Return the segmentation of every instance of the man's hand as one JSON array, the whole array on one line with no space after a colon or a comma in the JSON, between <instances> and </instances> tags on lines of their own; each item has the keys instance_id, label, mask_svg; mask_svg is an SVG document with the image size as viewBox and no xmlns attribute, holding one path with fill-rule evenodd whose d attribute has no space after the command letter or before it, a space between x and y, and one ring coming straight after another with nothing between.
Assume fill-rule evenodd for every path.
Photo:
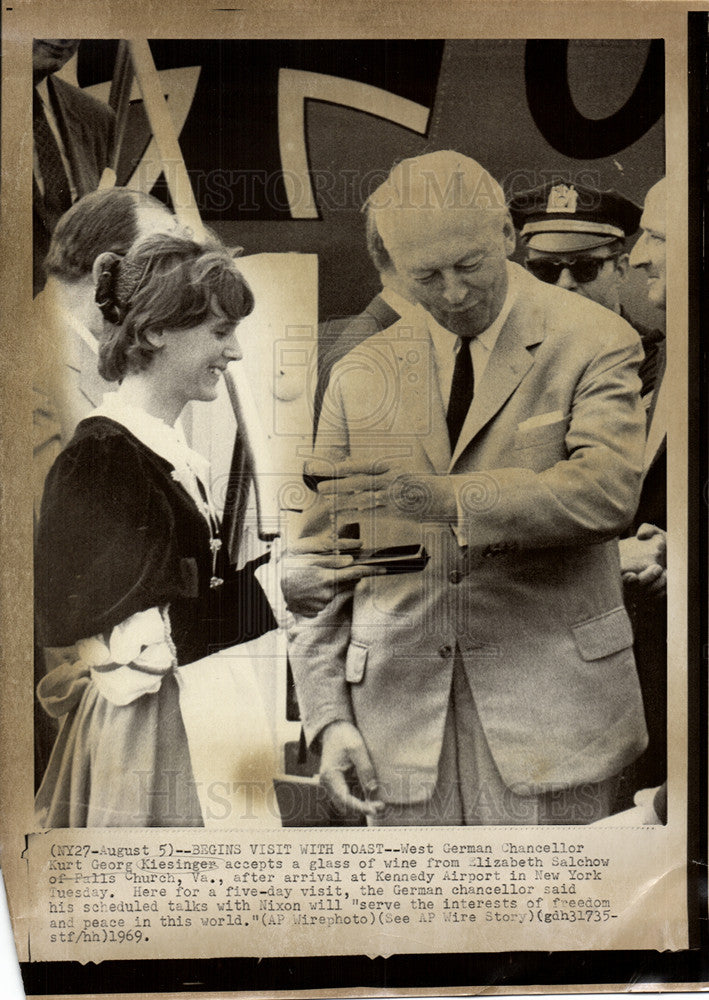
<instances>
[{"instance_id":1,"label":"man's hand","mask_svg":"<svg viewBox=\"0 0 709 1000\"><path fill-rule=\"evenodd\" d=\"M621 571L624 583L629 586L642 588L645 592L654 596L664 596L666 592L666 533L656 526L645 523L640 526L634 537L619 540Z\"/></svg>"},{"instance_id":2,"label":"man's hand","mask_svg":"<svg viewBox=\"0 0 709 1000\"><path fill-rule=\"evenodd\" d=\"M321 739L322 751L320 773L320 782L326 789L336 805L344 811L356 812L361 814L375 816L384 809L384 803L374 797L377 791L377 780L375 771L363 740L357 728L349 722L337 721L329 724L324 730ZM353 768L356 773L366 797L364 801L357 798L350 793L345 774Z\"/></svg>"},{"instance_id":3,"label":"man's hand","mask_svg":"<svg viewBox=\"0 0 709 1000\"><path fill-rule=\"evenodd\" d=\"M338 554L333 553L333 539L328 536L313 536L300 539L292 543L281 559L281 588L289 610L305 617L313 617L323 610L336 594L353 585L365 576L381 575L387 571L383 568L355 564L353 553L361 548L361 541L341 539L337 541Z\"/></svg>"},{"instance_id":4,"label":"man's hand","mask_svg":"<svg viewBox=\"0 0 709 1000\"><path fill-rule=\"evenodd\" d=\"M329 476L317 485L318 494L329 502L331 513L335 521L342 520L343 516L380 507L383 514L405 520L410 519L419 523L426 520L457 522L458 515L455 495L450 477L433 473L411 472L394 460L382 459L363 460L349 459L336 463L312 459L306 462L305 473L316 477Z\"/></svg>"}]
</instances>

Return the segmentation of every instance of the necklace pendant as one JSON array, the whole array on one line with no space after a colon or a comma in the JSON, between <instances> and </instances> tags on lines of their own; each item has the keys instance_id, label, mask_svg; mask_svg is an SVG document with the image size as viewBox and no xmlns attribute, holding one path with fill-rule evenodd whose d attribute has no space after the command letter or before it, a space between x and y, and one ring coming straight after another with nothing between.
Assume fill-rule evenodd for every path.
<instances>
[{"instance_id":1,"label":"necklace pendant","mask_svg":"<svg viewBox=\"0 0 709 1000\"><path fill-rule=\"evenodd\" d=\"M216 576L212 576L210 582L210 588L215 589L222 585L224 581L222 578Z\"/></svg>"},{"instance_id":2,"label":"necklace pendant","mask_svg":"<svg viewBox=\"0 0 709 1000\"><path fill-rule=\"evenodd\" d=\"M222 545L222 540L217 537L210 539L210 547L211 551L215 554L221 549Z\"/></svg>"}]
</instances>

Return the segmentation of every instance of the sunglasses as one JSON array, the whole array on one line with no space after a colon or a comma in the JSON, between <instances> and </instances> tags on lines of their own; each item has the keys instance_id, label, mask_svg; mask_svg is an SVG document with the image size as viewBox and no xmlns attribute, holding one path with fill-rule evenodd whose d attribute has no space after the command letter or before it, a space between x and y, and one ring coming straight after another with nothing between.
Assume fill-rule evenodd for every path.
<instances>
[{"instance_id":1,"label":"sunglasses","mask_svg":"<svg viewBox=\"0 0 709 1000\"><path fill-rule=\"evenodd\" d=\"M563 270L567 268L577 284L585 284L595 280L603 267L609 260L616 261L616 256L612 255L604 258L592 257L580 257L567 260L549 259L540 258L526 261L526 269L540 280L547 283L556 284Z\"/></svg>"}]
</instances>

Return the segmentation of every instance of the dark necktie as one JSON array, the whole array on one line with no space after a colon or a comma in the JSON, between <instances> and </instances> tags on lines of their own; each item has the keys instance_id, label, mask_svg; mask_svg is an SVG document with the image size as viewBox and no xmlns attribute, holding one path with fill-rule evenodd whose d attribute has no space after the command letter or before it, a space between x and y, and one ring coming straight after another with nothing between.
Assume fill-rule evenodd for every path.
<instances>
[{"instance_id":1,"label":"dark necktie","mask_svg":"<svg viewBox=\"0 0 709 1000\"><path fill-rule=\"evenodd\" d=\"M57 142L47 119L42 101L35 87L33 91L33 136L44 187L44 203L52 229L58 219L71 205L71 197L69 183Z\"/></svg>"},{"instance_id":2,"label":"dark necktie","mask_svg":"<svg viewBox=\"0 0 709 1000\"><path fill-rule=\"evenodd\" d=\"M451 451L455 449L456 444L473 398L474 388L474 377L470 347L470 340L466 338L460 338L460 343L456 358L446 419L448 429Z\"/></svg>"}]
</instances>

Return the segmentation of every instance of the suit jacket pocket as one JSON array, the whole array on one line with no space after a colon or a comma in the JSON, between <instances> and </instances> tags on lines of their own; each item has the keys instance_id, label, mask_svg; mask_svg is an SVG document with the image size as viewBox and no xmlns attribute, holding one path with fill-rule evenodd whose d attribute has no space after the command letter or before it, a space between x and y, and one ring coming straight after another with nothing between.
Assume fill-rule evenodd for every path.
<instances>
[{"instance_id":1,"label":"suit jacket pocket","mask_svg":"<svg viewBox=\"0 0 709 1000\"><path fill-rule=\"evenodd\" d=\"M633 636L631 624L625 608L620 606L604 614L574 625L571 628L578 651L584 660L591 661L603 658L628 648L633 645Z\"/></svg>"},{"instance_id":2,"label":"suit jacket pocket","mask_svg":"<svg viewBox=\"0 0 709 1000\"><path fill-rule=\"evenodd\" d=\"M368 653L368 647L358 642L351 641L348 648L346 657L345 678L348 683L353 684L357 684L361 682L364 676Z\"/></svg>"},{"instance_id":3,"label":"suit jacket pocket","mask_svg":"<svg viewBox=\"0 0 709 1000\"><path fill-rule=\"evenodd\" d=\"M570 418L567 416L550 423L528 427L521 426L515 433L514 444L515 449L537 448L556 443L560 444L564 442Z\"/></svg>"}]
</instances>

